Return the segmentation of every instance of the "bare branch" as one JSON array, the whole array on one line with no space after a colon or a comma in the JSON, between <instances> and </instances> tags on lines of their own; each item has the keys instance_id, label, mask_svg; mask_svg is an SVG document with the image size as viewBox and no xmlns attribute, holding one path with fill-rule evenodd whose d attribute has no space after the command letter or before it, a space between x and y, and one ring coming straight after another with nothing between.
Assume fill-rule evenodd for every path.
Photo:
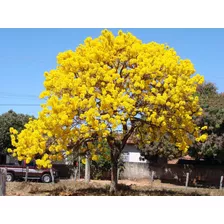
<instances>
[{"instance_id":1,"label":"bare branch","mask_svg":"<svg viewBox=\"0 0 224 224\"><path fill-rule=\"evenodd\" d=\"M131 135L134 131L136 127L134 123L130 129L123 138L122 141L121 150L123 150L125 146L127 141Z\"/></svg>"}]
</instances>

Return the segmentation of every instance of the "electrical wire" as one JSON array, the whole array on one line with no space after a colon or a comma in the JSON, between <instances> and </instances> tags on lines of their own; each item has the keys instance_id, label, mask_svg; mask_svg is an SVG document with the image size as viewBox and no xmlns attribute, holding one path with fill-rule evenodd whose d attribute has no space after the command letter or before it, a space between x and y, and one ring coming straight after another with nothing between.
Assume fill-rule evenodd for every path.
<instances>
[{"instance_id":1,"label":"electrical wire","mask_svg":"<svg viewBox=\"0 0 224 224\"><path fill-rule=\"evenodd\" d=\"M40 106L40 104L0 104L0 106L27 106L25 107L30 106Z\"/></svg>"},{"instance_id":2,"label":"electrical wire","mask_svg":"<svg viewBox=\"0 0 224 224\"><path fill-rule=\"evenodd\" d=\"M33 96L33 98L29 97L24 97L26 96L22 97L24 96L0 96L0 99L17 99L32 100L39 100L39 98L37 97L34 98Z\"/></svg>"},{"instance_id":3,"label":"electrical wire","mask_svg":"<svg viewBox=\"0 0 224 224\"><path fill-rule=\"evenodd\" d=\"M40 97L36 95L26 94L11 93L5 92L0 92L0 97L23 97L34 98L38 98Z\"/></svg>"},{"instance_id":4,"label":"electrical wire","mask_svg":"<svg viewBox=\"0 0 224 224\"><path fill-rule=\"evenodd\" d=\"M1 92L0 90L0 98L5 99L22 98L22 99L31 100L35 98L36 100L42 100L38 98L40 97L36 95L26 94L20 94L5 92ZM33 103L0 103L0 107L9 106L14 106L31 107L40 106L41 104L42 103L37 104Z\"/></svg>"}]
</instances>

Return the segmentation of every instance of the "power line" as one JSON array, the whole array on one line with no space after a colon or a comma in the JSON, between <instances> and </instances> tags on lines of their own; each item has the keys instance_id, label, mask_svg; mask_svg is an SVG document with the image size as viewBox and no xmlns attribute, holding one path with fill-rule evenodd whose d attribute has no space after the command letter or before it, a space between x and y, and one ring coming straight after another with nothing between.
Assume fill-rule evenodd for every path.
<instances>
[{"instance_id":1,"label":"power line","mask_svg":"<svg viewBox=\"0 0 224 224\"><path fill-rule=\"evenodd\" d=\"M17 96L1 96L0 94L0 98L3 99L18 99L33 100L42 100L40 98L36 97L35 98L33 97Z\"/></svg>"},{"instance_id":2,"label":"power line","mask_svg":"<svg viewBox=\"0 0 224 224\"><path fill-rule=\"evenodd\" d=\"M13 96L18 97L25 97L38 98L39 96L38 95L26 94L11 93L7 92L0 92L0 96L13 97Z\"/></svg>"},{"instance_id":3,"label":"power line","mask_svg":"<svg viewBox=\"0 0 224 224\"><path fill-rule=\"evenodd\" d=\"M0 106L40 106L40 104L0 104Z\"/></svg>"}]
</instances>

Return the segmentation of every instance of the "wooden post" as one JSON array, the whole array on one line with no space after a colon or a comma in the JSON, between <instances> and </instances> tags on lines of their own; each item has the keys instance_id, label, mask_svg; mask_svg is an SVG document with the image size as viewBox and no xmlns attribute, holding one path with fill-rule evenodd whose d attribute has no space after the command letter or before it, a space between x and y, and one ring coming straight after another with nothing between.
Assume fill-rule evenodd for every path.
<instances>
[{"instance_id":1,"label":"wooden post","mask_svg":"<svg viewBox=\"0 0 224 224\"><path fill-rule=\"evenodd\" d=\"M74 181L78 180L77 179L78 167L75 167L74 170Z\"/></svg>"},{"instance_id":2,"label":"wooden post","mask_svg":"<svg viewBox=\"0 0 224 224\"><path fill-rule=\"evenodd\" d=\"M78 158L78 178L80 181L80 155Z\"/></svg>"},{"instance_id":3,"label":"wooden post","mask_svg":"<svg viewBox=\"0 0 224 224\"><path fill-rule=\"evenodd\" d=\"M28 178L29 167L27 165L26 167L26 173L25 178L25 182L27 182Z\"/></svg>"},{"instance_id":4,"label":"wooden post","mask_svg":"<svg viewBox=\"0 0 224 224\"><path fill-rule=\"evenodd\" d=\"M185 187L187 190L189 179L189 173L186 174L186 180Z\"/></svg>"},{"instance_id":5,"label":"wooden post","mask_svg":"<svg viewBox=\"0 0 224 224\"><path fill-rule=\"evenodd\" d=\"M0 169L0 196L5 196L6 194L6 177L7 173L6 169Z\"/></svg>"},{"instance_id":6,"label":"wooden post","mask_svg":"<svg viewBox=\"0 0 224 224\"><path fill-rule=\"evenodd\" d=\"M72 176L75 182L77 180L77 176L78 170L77 162L74 161L73 163L73 167L72 172L73 170Z\"/></svg>"},{"instance_id":7,"label":"wooden post","mask_svg":"<svg viewBox=\"0 0 224 224\"><path fill-rule=\"evenodd\" d=\"M224 176L221 176L220 181L220 190L222 190L223 177Z\"/></svg>"},{"instance_id":8,"label":"wooden post","mask_svg":"<svg viewBox=\"0 0 224 224\"><path fill-rule=\"evenodd\" d=\"M85 172L85 182L88 183L90 182L90 161L89 157L90 157L88 153L86 156Z\"/></svg>"},{"instance_id":9,"label":"wooden post","mask_svg":"<svg viewBox=\"0 0 224 224\"><path fill-rule=\"evenodd\" d=\"M151 179L152 183L154 180L154 176L155 172L153 170L152 172Z\"/></svg>"},{"instance_id":10,"label":"wooden post","mask_svg":"<svg viewBox=\"0 0 224 224\"><path fill-rule=\"evenodd\" d=\"M52 180L52 183L55 183L54 178L53 171L51 167L50 172Z\"/></svg>"},{"instance_id":11,"label":"wooden post","mask_svg":"<svg viewBox=\"0 0 224 224\"><path fill-rule=\"evenodd\" d=\"M117 181L118 183L120 172L120 168L118 168L117 171Z\"/></svg>"}]
</instances>

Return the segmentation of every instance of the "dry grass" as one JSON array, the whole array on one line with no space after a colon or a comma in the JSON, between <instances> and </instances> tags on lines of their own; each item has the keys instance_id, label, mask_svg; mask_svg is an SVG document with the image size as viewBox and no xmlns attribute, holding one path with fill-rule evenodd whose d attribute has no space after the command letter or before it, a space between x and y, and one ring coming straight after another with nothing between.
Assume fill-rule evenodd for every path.
<instances>
[{"instance_id":1,"label":"dry grass","mask_svg":"<svg viewBox=\"0 0 224 224\"><path fill-rule=\"evenodd\" d=\"M110 181L91 181L88 185L82 180L75 182L72 180L61 180L60 182L53 184L47 184L31 182L26 183L24 182L17 182L7 183L6 193L7 195L28 196L80 196L106 196L110 195L109 190ZM224 190L204 188L190 188L186 189L182 186L178 186L170 184L164 184L157 181L152 183L148 180L138 181L134 181L124 180L119 182L119 192L115 195L122 196L185 196L219 196L224 195Z\"/></svg>"}]
</instances>

